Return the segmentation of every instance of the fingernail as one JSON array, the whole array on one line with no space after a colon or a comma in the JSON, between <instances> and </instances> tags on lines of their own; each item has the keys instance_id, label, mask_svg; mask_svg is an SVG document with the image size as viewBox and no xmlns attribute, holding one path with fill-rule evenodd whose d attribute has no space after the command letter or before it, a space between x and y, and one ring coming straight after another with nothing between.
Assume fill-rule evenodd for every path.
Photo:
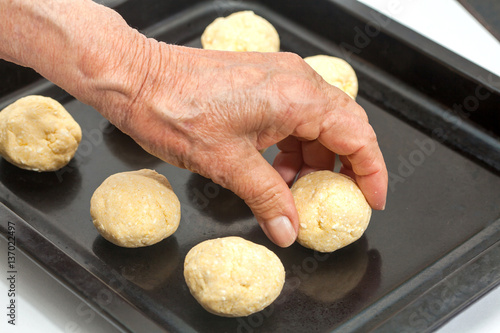
<instances>
[{"instance_id":1,"label":"fingernail","mask_svg":"<svg viewBox=\"0 0 500 333\"><path fill-rule=\"evenodd\" d=\"M273 242L279 246L283 247L287 247L294 243L297 236L293 227L289 219L285 216L281 216L268 221L262 226L266 234Z\"/></svg>"}]
</instances>

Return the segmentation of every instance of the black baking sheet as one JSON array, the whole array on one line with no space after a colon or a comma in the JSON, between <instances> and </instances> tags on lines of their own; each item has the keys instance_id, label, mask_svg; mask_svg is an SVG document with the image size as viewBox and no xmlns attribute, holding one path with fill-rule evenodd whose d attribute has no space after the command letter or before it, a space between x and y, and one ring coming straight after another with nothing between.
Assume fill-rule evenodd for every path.
<instances>
[{"instance_id":1,"label":"black baking sheet","mask_svg":"<svg viewBox=\"0 0 500 333\"><path fill-rule=\"evenodd\" d=\"M3 233L8 220L17 222L19 245L49 271L124 331L148 332L165 330L181 332L323 332L335 331L421 331L434 328L499 282L498 244L500 229L500 179L495 157L500 153L495 124L484 124L483 116L492 113L491 105L500 94L485 72L392 22L372 37L371 47L387 43L402 52L414 52L415 63L432 65L449 83L466 87L485 86L491 94L475 113L476 119L451 112L453 97L447 89L430 94L421 77L400 72L409 60L390 50L377 50L391 59L382 61L362 52L346 53L347 46L315 30L320 24L327 33L331 24L320 17L306 25L292 13L302 12L305 17L318 10L313 4L305 6L293 1L279 11L275 3L267 5L242 1L187 2L184 9L167 1L129 1L117 8L131 24L151 36L168 42L198 47L201 31L216 17L249 8L271 21L279 31L283 50L295 52L302 56L329 54L348 58L359 75L360 95L357 100L365 109L376 132L390 173L388 203L385 212L374 212L369 228L358 242L331 254L319 254L297 245L282 250L267 240L244 202L229 191L200 176L169 165L149 155L90 107L81 103L48 82L38 81L1 99L0 108L27 94L42 94L60 100L82 127L83 139L75 158L61 171L50 173L37 173L19 169L0 159L0 199L3 204L1 225ZM188 250L202 240L229 235L238 235L268 247L282 259L287 273L285 287L278 300L264 311L245 318L222 318L208 313L191 297L183 279L183 260ZM114 246L99 236L90 219L90 196L103 180L112 174L142 168L155 169L169 179L182 204L182 218L178 231L168 239L148 248L126 249ZM346 28L367 27L363 20L372 13L365 7L344 2L318 1L324 12L341 12ZM450 55L461 66L459 70L444 64ZM263 155L271 162L278 150L272 147ZM398 40L394 30L409 38L409 46ZM467 97L465 88L456 92L458 103ZM442 60L429 54L440 50ZM173 15L162 15L162 10L172 10ZM384 68L388 60L395 64Z\"/></svg>"}]
</instances>

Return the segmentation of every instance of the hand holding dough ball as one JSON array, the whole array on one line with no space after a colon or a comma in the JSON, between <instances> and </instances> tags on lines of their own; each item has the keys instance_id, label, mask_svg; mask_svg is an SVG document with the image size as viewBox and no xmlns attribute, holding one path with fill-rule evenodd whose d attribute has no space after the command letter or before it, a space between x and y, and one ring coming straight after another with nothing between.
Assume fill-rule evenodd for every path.
<instances>
[{"instance_id":1,"label":"hand holding dough ball","mask_svg":"<svg viewBox=\"0 0 500 333\"><path fill-rule=\"evenodd\" d=\"M23 169L38 171L55 171L65 166L74 156L82 137L82 131L78 124L59 102L49 97L32 95L22 98L11 104L0 112L0 154L9 162Z\"/></svg>"},{"instance_id":2,"label":"hand holding dough ball","mask_svg":"<svg viewBox=\"0 0 500 333\"><path fill-rule=\"evenodd\" d=\"M247 316L251 314L262 310L273 302L279 295L283 287L285 279L285 270L279 258L264 246L256 244L238 237L226 237L202 242L191 249L186 256L184 266L184 277L192 295L207 311L217 315L229 317Z\"/></svg>"},{"instance_id":3,"label":"hand holding dough ball","mask_svg":"<svg viewBox=\"0 0 500 333\"><path fill-rule=\"evenodd\" d=\"M302 246L321 252L331 252L348 245L360 238L368 226L371 215L371 208L356 183L348 176L330 171L318 171L306 175L297 180L291 189L299 216L299 228L297 240Z\"/></svg>"},{"instance_id":4,"label":"hand holding dough ball","mask_svg":"<svg viewBox=\"0 0 500 333\"><path fill-rule=\"evenodd\" d=\"M345 60L330 56L320 55L304 58L304 59L326 82L340 89L354 99L356 98L358 91L358 82L356 74L353 68Z\"/></svg>"},{"instance_id":5,"label":"hand holding dough ball","mask_svg":"<svg viewBox=\"0 0 500 333\"><path fill-rule=\"evenodd\" d=\"M174 233L178 227L180 220L180 203L171 186L166 178L152 170L143 169L137 171L117 173L107 178L96 190L91 199L91 207L90 212L95 226L103 237L109 241L119 246L132 248L152 245L166 238Z\"/></svg>"},{"instance_id":6,"label":"hand holding dough ball","mask_svg":"<svg viewBox=\"0 0 500 333\"><path fill-rule=\"evenodd\" d=\"M271 23L250 11L242 11L230 15L224 18L220 17L215 20L206 28L201 37L201 42L204 49L243 52L247 51L266 52L279 52L280 44L278 33Z\"/></svg>"}]
</instances>

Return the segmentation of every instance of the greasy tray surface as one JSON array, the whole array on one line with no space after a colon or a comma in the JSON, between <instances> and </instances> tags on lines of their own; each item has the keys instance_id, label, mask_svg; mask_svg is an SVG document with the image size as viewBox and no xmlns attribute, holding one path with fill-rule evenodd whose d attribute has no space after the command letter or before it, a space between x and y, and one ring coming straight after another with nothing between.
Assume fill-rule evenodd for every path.
<instances>
[{"instance_id":1,"label":"greasy tray surface","mask_svg":"<svg viewBox=\"0 0 500 333\"><path fill-rule=\"evenodd\" d=\"M60 100L83 128L83 140L74 160L62 170L52 173L38 173L21 170L0 159L0 200L84 269L96 276L115 293L132 304L136 310L162 327L174 330L207 332L294 331L299 332L330 331L347 322L393 293L401 286L500 218L500 177L478 164L419 131L364 98L362 92L357 101L365 108L378 136L391 176L387 209L383 212L374 212L369 228L359 241L332 254L319 254L296 245L286 249L277 248L266 239L246 205L235 195L202 177L169 165L147 154L129 138L111 125L93 109L73 99L50 84L37 84L31 88L0 100L0 107L30 92L50 96ZM183 279L183 260L188 250L203 240L228 235L238 235L266 246L277 253L285 265L287 276L285 287L277 302L262 312L246 318L222 318L209 314L199 306L189 293ZM142 168L155 169L169 179L182 204L182 219L178 231L171 237L152 247L140 249L125 249L114 246L100 237L92 224L89 213L91 195L104 179L114 173ZM199 37L204 27L220 14L220 7L208 5L189 12L182 24L167 20L147 29L147 33L161 40L199 47ZM304 57L320 53L341 56L334 45L323 45L297 26L273 12L261 7L250 7L273 23L280 33L283 50L293 51ZM360 73L360 85L363 92L363 77L369 77L372 82L377 82L379 72L354 59L352 64ZM93 298L103 312L124 323L124 314L110 303L103 303ZM272 161L277 151L274 146L265 153L266 160ZM179 28L185 28L183 38L173 39ZM385 318L378 318L365 327L374 328ZM58 267L54 274L66 276L65 268ZM416 298L416 294L401 303L402 307ZM456 258L456 269L465 259ZM43 262L43 254L32 254ZM79 290L81 294L88 297L89 291ZM499 239L487 239L490 245ZM74 281L64 281L73 286ZM124 324L129 330L133 325Z\"/></svg>"}]
</instances>

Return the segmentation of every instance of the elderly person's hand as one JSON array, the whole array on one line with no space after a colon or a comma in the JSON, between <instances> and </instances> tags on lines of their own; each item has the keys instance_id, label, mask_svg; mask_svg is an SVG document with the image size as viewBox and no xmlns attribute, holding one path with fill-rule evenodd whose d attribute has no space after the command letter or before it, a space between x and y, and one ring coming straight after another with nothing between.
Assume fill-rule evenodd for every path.
<instances>
[{"instance_id":1,"label":"elderly person's hand","mask_svg":"<svg viewBox=\"0 0 500 333\"><path fill-rule=\"evenodd\" d=\"M131 28L113 11L88 1L46 0L46 10L37 10L38 0L14 0L8 9L9 23L0 23L0 29L15 30L17 41L0 48L0 57L32 67L82 101L93 106L118 127L133 138L149 152L172 164L196 172L233 191L249 205L264 231L272 241L281 246L288 246L295 240L298 227L298 216L289 186L296 177L318 169L332 169L337 153L343 165L341 171L355 178L369 203L375 209L384 209L387 186L387 170L373 130L363 109L344 93L323 81L299 56L288 53L238 53L202 50L170 45L146 38ZM274 168L265 161L258 150L277 144L281 151L275 159ZM24 32L12 26L17 20L25 22ZM0 32L0 46L10 37Z\"/></svg>"}]
</instances>

